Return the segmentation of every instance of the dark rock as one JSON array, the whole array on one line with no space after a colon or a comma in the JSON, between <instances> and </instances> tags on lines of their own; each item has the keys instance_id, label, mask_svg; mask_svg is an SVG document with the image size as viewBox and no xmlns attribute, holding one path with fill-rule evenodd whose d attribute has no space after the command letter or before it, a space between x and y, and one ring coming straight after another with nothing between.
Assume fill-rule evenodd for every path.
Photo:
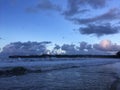
<instances>
[{"instance_id":1,"label":"dark rock","mask_svg":"<svg viewBox=\"0 0 120 90\"><path fill-rule=\"evenodd\" d=\"M5 73L5 72L1 70L0 72L0 76L4 75Z\"/></svg>"},{"instance_id":2,"label":"dark rock","mask_svg":"<svg viewBox=\"0 0 120 90\"><path fill-rule=\"evenodd\" d=\"M16 75L21 75L25 74L28 70L26 68L22 67L15 67L10 70L5 71L9 74Z\"/></svg>"}]
</instances>

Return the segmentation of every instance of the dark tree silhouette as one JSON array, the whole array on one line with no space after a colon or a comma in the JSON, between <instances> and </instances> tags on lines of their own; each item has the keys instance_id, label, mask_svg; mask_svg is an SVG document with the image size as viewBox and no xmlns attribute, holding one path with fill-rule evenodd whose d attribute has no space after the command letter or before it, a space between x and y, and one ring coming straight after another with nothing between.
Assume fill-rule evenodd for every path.
<instances>
[{"instance_id":1,"label":"dark tree silhouette","mask_svg":"<svg viewBox=\"0 0 120 90\"><path fill-rule=\"evenodd\" d=\"M116 54L116 55L120 57L120 52L119 50Z\"/></svg>"}]
</instances>

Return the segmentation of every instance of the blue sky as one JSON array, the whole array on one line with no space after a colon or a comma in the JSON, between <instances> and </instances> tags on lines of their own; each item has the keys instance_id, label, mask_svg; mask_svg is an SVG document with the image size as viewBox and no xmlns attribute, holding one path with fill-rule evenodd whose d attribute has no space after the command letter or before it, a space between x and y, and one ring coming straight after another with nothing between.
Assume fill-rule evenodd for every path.
<instances>
[{"instance_id":1,"label":"blue sky","mask_svg":"<svg viewBox=\"0 0 120 90\"><path fill-rule=\"evenodd\" d=\"M55 44L55 43L61 45L65 43L72 44L70 43L77 44L80 42L84 41L91 44L98 43L102 40L109 40L114 43L120 44L120 40L119 38L120 34L119 32L120 18L118 14L120 14L120 1L118 0L85 0L34 0L0 0L0 38L1 36L0 43L0 47L2 47L9 43L14 42L20 41L21 42L34 41L38 42L45 41L50 41ZM91 26L96 29L90 30ZM85 23L82 22L84 21Z\"/></svg>"}]
</instances>

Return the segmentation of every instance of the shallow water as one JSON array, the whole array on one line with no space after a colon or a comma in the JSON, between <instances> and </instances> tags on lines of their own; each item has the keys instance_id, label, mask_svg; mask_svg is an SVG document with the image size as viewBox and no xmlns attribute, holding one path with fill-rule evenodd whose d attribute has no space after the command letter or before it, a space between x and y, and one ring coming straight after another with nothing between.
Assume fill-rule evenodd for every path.
<instances>
[{"instance_id":1,"label":"shallow water","mask_svg":"<svg viewBox=\"0 0 120 90\"><path fill-rule=\"evenodd\" d=\"M59 70L52 71L41 73L34 73L28 74L21 76L16 76L0 78L0 90L90 90L88 89L95 90L109 90L110 86L114 79L112 75L113 74L104 73L106 72L102 73L99 71L103 71L100 68L96 67L83 67L79 68Z\"/></svg>"},{"instance_id":2,"label":"shallow water","mask_svg":"<svg viewBox=\"0 0 120 90\"><path fill-rule=\"evenodd\" d=\"M20 76L1 77L0 78L0 90L115 90L120 90L120 89L116 89L115 87L120 87L113 84L116 84L116 76L115 78L116 73L116 69L114 69L113 61L110 65L111 59L110 62L108 60L108 66L105 62L105 66L104 63L99 65L97 62L97 65L95 60L95 65L92 61L92 64L88 63L82 63L79 67L71 68L65 68L61 69L51 70L45 72L37 73L28 73L24 75ZM117 82L117 85L119 85L119 82ZM72 64L71 62L70 66ZM56 67L57 66L53 67L56 68ZM65 65L67 65L66 63ZM59 67L60 68L60 64ZM116 61L115 62L116 64ZM75 63L74 64L75 66ZM113 85L115 86L112 86Z\"/></svg>"}]
</instances>

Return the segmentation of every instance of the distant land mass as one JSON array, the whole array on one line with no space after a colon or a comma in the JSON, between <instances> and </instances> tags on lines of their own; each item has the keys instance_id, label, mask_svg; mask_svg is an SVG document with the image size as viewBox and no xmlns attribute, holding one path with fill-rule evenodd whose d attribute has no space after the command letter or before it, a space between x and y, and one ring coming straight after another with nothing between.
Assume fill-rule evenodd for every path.
<instances>
[{"instance_id":1,"label":"distant land mass","mask_svg":"<svg viewBox=\"0 0 120 90\"><path fill-rule=\"evenodd\" d=\"M11 58L120 58L120 55L115 54L117 55L51 55L47 54L43 54L41 55L12 55L8 57Z\"/></svg>"}]
</instances>

